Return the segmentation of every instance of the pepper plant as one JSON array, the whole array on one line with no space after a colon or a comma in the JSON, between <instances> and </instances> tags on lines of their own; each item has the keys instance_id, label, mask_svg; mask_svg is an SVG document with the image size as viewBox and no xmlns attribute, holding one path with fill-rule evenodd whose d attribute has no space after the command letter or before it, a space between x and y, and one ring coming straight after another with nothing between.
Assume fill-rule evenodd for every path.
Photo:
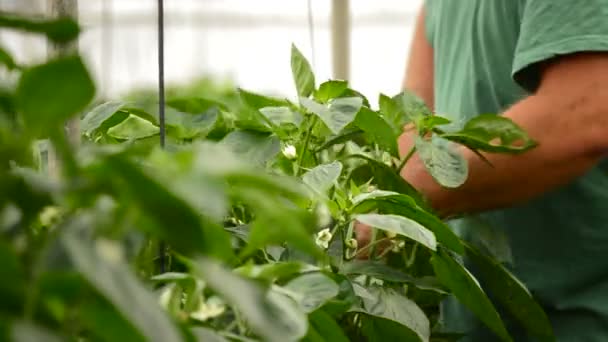
<instances>
[{"instance_id":1,"label":"pepper plant","mask_svg":"<svg viewBox=\"0 0 608 342\"><path fill-rule=\"evenodd\" d=\"M82 117L84 144L78 148L67 143L62 130L64 121L79 114L94 98L94 85L80 56L61 57L36 66L16 65L8 52L0 49L1 62L12 71L17 85L4 87L0 97L0 156L0 255L2 280L0 287L0 336L14 341L75 339L97 341L452 341L462 335L442 330L439 305L447 296L455 296L504 341L513 340L496 307L498 303L533 336L544 341L554 340L546 315L522 283L485 249L462 240L399 174L416 151L432 176L443 186L454 189L467 180L467 163L453 146L458 143L480 153L523 153L536 145L520 127L500 115L482 115L453 130L448 119L433 114L420 99L407 91L392 97L381 95L376 109L344 80L329 80L318 84L308 62L294 45L291 64L298 100L269 97L238 88L238 101L225 102L200 96L172 97L166 107L167 148L158 148L159 117L153 109L129 102L111 101L92 108ZM50 138L61 162L61 176L52 180L37 171L31 148L36 139ZM72 38L70 24L58 35L58 23L1 15L0 25L44 33L53 28L49 38ZM397 140L405 125L413 125L418 134L414 150L398 152ZM357 221L373 228L371 243L359 246L354 227ZM167 272L158 273L158 241L169 245ZM461 261L466 258L476 265L478 280Z\"/></svg>"}]
</instances>

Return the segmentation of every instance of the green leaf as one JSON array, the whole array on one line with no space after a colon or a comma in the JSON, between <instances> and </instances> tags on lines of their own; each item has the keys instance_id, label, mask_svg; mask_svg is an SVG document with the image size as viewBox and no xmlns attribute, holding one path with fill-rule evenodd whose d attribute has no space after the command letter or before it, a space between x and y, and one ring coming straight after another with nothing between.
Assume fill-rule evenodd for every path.
<instances>
[{"instance_id":1,"label":"green leaf","mask_svg":"<svg viewBox=\"0 0 608 342\"><path fill-rule=\"evenodd\" d=\"M515 154L525 152L537 146L536 142L530 138L528 134L520 127L508 118L500 115L488 114L484 114L475 117L467 122L462 130L458 132L442 134L441 137L461 144L476 150L499 153L511 153Z\"/></svg>"},{"instance_id":2,"label":"green leaf","mask_svg":"<svg viewBox=\"0 0 608 342\"><path fill-rule=\"evenodd\" d=\"M134 115L129 115L124 121L110 128L107 132L108 135L116 139L129 140L135 140L153 136L159 134L160 129L151 122Z\"/></svg>"},{"instance_id":3,"label":"green leaf","mask_svg":"<svg viewBox=\"0 0 608 342\"><path fill-rule=\"evenodd\" d=\"M462 155L455 149L446 143L440 138L434 137L430 142L418 137L416 139L416 149L420 157L426 168L436 181L441 185L448 188L456 188L462 185L466 182L468 175L468 164Z\"/></svg>"},{"instance_id":4,"label":"green leaf","mask_svg":"<svg viewBox=\"0 0 608 342\"><path fill-rule=\"evenodd\" d=\"M43 134L54 128L59 128L70 118L85 108L93 98L95 93L95 87L89 74L80 57L72 56L53 60L45 64L26 69L23 73L18 86L16 97L17 105L23 116L25 127L35 134Z\"/></svg>"},{"instance_id":5,"label":"green leaf","mask_svg":"<svg viewBox=\"0 0 608 342\"><path fill-rule=\"evenodd\" d=\"M309 330L307 336L301 341L306 342L349 342L349 340L344 333L341 327L329 314L322 310L317 310L309 315Z\"/></svg>"},{"instance_id":6,"label":"green leaf","mask_svg":"<svg viewBox=\"0 0 608 342\"><path fill-rule=\"evenodd\" d=\"M302 54L297 48L296 46L292 44L291 53L291 65L292 73L296 88L298 96L302 97L306 97L310 96L313 92L315 88L315 79L314 74L310 65L306 58Z\"/></svg>"},{"instance_id":7,"label":"green leaf","mask_svg":"<svg viewBox=\"0 0 608 342\"><path fill-rule=\"evenodd\" d=\"M300 102L306 109L319 117L334 134L338 134L355 119L356 116L362 106L362 102L361 98L355 97L350 97L346 98L339 98L332 100L328 106L316 102L307 98L301 98Z\"/></svg>"},{"instance_id":8,"label":"green leaf","mask_svg":"<svg viewBox=\"0 0 608 342\"><path fill-rule=\"evenodd\" d=\"M512 341L499 315L493 305L476 280L462 265L457 262L443 250L439 250L431 259L431 262L436 275L440 282L449 289L460 302L467 307L499 337L505 341Z\"/></svg>"},{"instance_id":9,"label":"green leaf","mask_svg":"<svg viewBox=\"0 0 608 342\"><path fill-rule=\"evenodd\" d=\"M467 224L476 232L470 238L468 242L480 250L486 253L501 263L508 264L513 264L513 256L508 236L504 230L492 225L484 220L480 217L467 216Z\"/></svg>"},{"instance_id":10,"label":"green leaf","mask_svg":"<svg viewBox=\"0 0 608 342\"><path fill-rule=\"evenodd\" d=\"M399 156L397 145L398 136L394 132L393 127L382 117L377 113L366 107L362 107L354 121L355 125L365 132L367 138L371 142L378 144L380 148L385 150L395 157Z\"/></svg>"},{"instance_id":11,"label":"green leaf","mask_svg":"<svg viewBox=\"0 0 608 342\"><path fill-rule=\"evenodd\" d=\"M216 126L220 118L220 114L218 108L212 108L205 112L197 114L193 114L176 111L167 111L166 114L167 134L179 139L186 139L205 138Z\"/></svg>"},{"instance_id":12,"label":"green leaf","mask_svg":"<svg viewBox=\"0 0 608 342\"><path fill-rule=\"evenodd\" d=\"M381 230L395 233L406 237L418 242L432 250L437 250L437 245L435 236L432 232L415 221L401 216L391 215L367 214L355 215L356 220L362 223Z\"/></svg>"},{"instance_id":13,"label":"green leaf","mask_svg":"<svg viewBox=\"0 0 608 342\"><path fill-rule=\"evenodd\" d=\"M314 98L317 102L325 103L332 99L339 97L345 92L348 87L348 82L341 80L330 80L325 82L320 85L318 90L315 91Z\"/></svg>"},{"instance_id":14,"label":"green leaf","mask_svg":"<svg viewBox=\"0 0 608 342\"><path fill-rule=\"evenodd\" d=\"M353 199L353 213L369 212L375 209L379 209L381 214L393 214L403 216L413 220L434 232L438 242L446 247L459 254L464 254L464 247L458 236L452 230L447 224L434 215L425 210L416 204L416 201L409 196L389 191L376 190L371 192L362 194Z\"/></svg>"},{"instance_id":15,"label":"green leaf","mask_svg":"<svg viewBox=\"0 0 608 342\"><path fill-rule=\"evenodd\" d=\"M412 92L406 90L395 96L392 99L398 111L404 115L411 120L417 121L425 116L430 116L433 114L431 110L426 103L422 99Z\"/></svg>"},{"instance_id":16,"label":"green leaf","mask_svg":"<svg viewBox=\"0 0 608 342\"><path fill-rule=\"evenodd\" d=\"M391 123L393 129L395 134L400 134L403 130L403 126L407 123L408 119L404 113L400 111L397 105L393 99L383 94L380 94L379 99L379 110L386 120Z\"/></svg>"},{"instance_id":17,"label":"green leaf","mask_svg":"<svg viewBox=\"0 0 608 342\"><path fill-rule=\"evenodd\" d=\"M275 200L266 192L260 189L254 190L240 188L238 196L243 202L250 206L255 214L256 218L251 225L251 231L249 237L249 243L245 249L241 252L242 256L248 255L257 249L270 245L280 245L287 243L291 246L303 252L318 258L324 257L324 253L318 248L313 239L313 231L317 223L314 216L309 212L295 208L286 203Z\"/></svg>"},{"instance_id":18,"label":"green leaf","mask_svg":"<svg viewBox=\"0 0 608 342\"><path fill-rule=\"evenodd\" d=\"M131 272L124 261L101 248L92 245L83 239L76 237L75 231L62 235L61 240L74 266L102 296L106 298L121 314L149 340L172 341L181 341L180 336L176 328L157 303L155 296L139 282ZM91 217L75 223L80 228L85 227L93 223Z\"/></svg>"},{"instance_id":19,"label":"green leaf","mask_svg":"<svg viewBox=\"0 0 608 342\"><path fill-rule=\"evenodd\" d=\"M102 104L96 107L85 115L81 122L81 129L86 135L90 135L99 128L125 106L125 103L118 101L110 101Z\"/></svg>"},{"instance_id":20,"label":"green leaf","mask_svg":"<svg viewBox=\"0 0 608 342\"><path fill-rule=\"evenodd\" d=\"M242 158L259 167L263 166L280 152L280 141L276 136L252 131L235 130L227 135L220 143L221 145L225 146Z\"/></svg>"},{"instance_id":21,"label":"green leaf","mask_svg":"<svg viewBox=\"0 0 608 342\"><path fill-rule=\"evenodd\" d=\"M292 111L289 107L285 106L279 107L263 107L258 110L271 122L276 126L280 126L284 124L292 124L299 128L303 118L299 113Z\"/></svg>"},{"instance_id":22,"label":"green leaf","mask_svg":"<svg viewBox=\"0 0 608 342\"><path fill-rule=\"evenodd\" d=\"M362 135L363 135L364 131L359 129L355 129L353 130L346 130L340 134L336 136L329 138L324 144L317 148L315 152L319 152L327 149L335 145L344 143L352 140Z\"/></svg>"},{"instance_id":23,"label":"green leaf","mask_svg":"<svg viewBox=\"0 0 608 342\"><path fill-rule=\"evenodd\" d=\"M434 115L429 115L431 116L426 116L418 122L418 129L421 130L431 130L438 126L446 125L451 123L452 122L448 119L440 116Z\"/></svg>"},{"instance_id":24,"label":"green leaf","mask_svg":"<svg viewBox=\"0 0 608 342\"><path fill-rule=\"evenodd\" d=\"M425 314L415 302L402 295L394 290L377 287L366 288L371 297L362 297L363 309L355 309L356 312L361 312L368 315L398 323L409 330L406 335L402 335L399 340L408 341L428 341L430 336L430 323Z\"/></svg>"},{"instance_id":25,"label":"green leaf","mask_svg":"<svg viewBox=\"0 0 608 342\"><path fill-rule=\"evenodd\" d=\"M258 110L262 108L269 107L280 107L287 106L288 102L284 100L279 99L272 97L266 96L248 91L238 87L238 92L241 99L245 104L251 108Z\"/></svg>"},{"instance_id":26,"label":"green leaf","mask_svg":"<svg viewBox=\"0 0 608 342\"><path fill-rule=\"evenodd\" d=\"M11 56L7 50L5 50L1 45L0 47L0 65L4 65L8 70L12 70L17 68L18 67L12 56Z\"/></svg>"},{"instance_id":27,"label":"green leaf","mask_svg":"<svg viewBox=\"0 0 608 342\"><path fill-rule=\"evenodd\" d=\"M509 311L529 333L540 341L556 341L551 324L541 306L536 302L531 294L525 286L511 273L497 261L485 255L471 246L467 244L467 254L476 265L483 284Z\"/></svg>"},{"instance_id":28,"label":"green leaf","mask_svg":"<svg viewBox=\"0 0 608 342\"><path fill-rule=\"evenodd\" d=\"M364 107L371 107L369 102L367 98L364 95L357 91L351 88L347 88L340 96L340 98L357 97L361 99Z\"/></svg>"},{"instance_id":29,"label":"green leaf","mask_svg":"<svg viewBox=\"0 0 608 342\"><path fill-rule=\"evenodd\" d=\"M310 313L316 310L333 298L339 294L339 285L330 278L319 272L315 272L302 275L288 282L283 288L288 291L286 293L294 299L302 308L306 313Z\"/></svg>"},{"instance_id":30,"label":"green leaf","mask_svg":"<svg viewBox=\"0 0 608 342\"><path fill-rule=\"evenodd\" d=\"M406 283L423 290L428 290L440 293L445 294L446 290L442 288L440 284L430 277L424 278L415 278L409 275L387 265L381 262L368 260L355 260L343 264L340 268L340 273L347 275L365 275L389 282L402 283Z\"/></svg>"},{"instance_id":31,"label":"green leaf","mask_svg":"<svg viewBox=\"0 0 608 342\"><path fill-rule=\"evenodd\" d=\"M32 33L45 34L48 39L56 43L67 43L77 38L80 33L80 28L76 21L67 17L55 19L32 18L6 13L0 13L0 27L14 29Z\"/></svg>"},{"instance_id":32,"label":"green leaf","mask_svg":"<svg viewBox=\"0 0 608 342\"><path fill-rule=\"evenodd\" d=\"M12 324L11 331L11 341L16 342L30 342L34 341L55 342L59 342L63 340L53 332L45 328L26 321L17 321Z\"/></svg>"},{"instance_id":33,"label":"green leaf","mask_svg":"<svg viewBox=\"0 0 608 342\"><path fill-rule=\"evenodd\" d=\"M191 329L191 332L194 336L198 342L228 342L230 341L219 334L219 333L211 329L203 327L195 327Z\"/></svg>"},{"instance_id":34,"label":"green leaf","mask_svg":"<svg viewBox=\"0 0 608 342\"><path fill-rule=\"evenodd\" d=\"M196 270L212 289L231 305L238 309L254 332L266 341L273 342L286 342L299 340L306 334L308 327L306 314L299 309L297 304L289 298L274 291L266 291L255 283L241 277L226 269L218 263L208 259L200 259L195 263Z\"/></svg>"},{"instance_id":35,"label":"green leaf","mask_svg":"<svg viewBox=\"0 0 608 342\"><path fill-rule=\"evenodd\" d=\"M342 173L343 165L338 161L331 162L333 163L320 165L312 169L303 175L303 182L311 188L316 193L324 196L327 192L330 189L334 186Z\"/></svg>"},{"instance_id":36,"label":"green leaf","mask_svg":"<svg viewBox=\"0 0 608 342\"><path fill-rule=\"evenodd\" d=\"M381 189L391 191L407 195L414 199L419 206L426 208L426 203L416 189L400 176L399 173L387 165L364 155L357 154L348 157L351 158L355 158L365 160L370 170L370 178L373 177L374 182L380 190ZM363 181L364 183L370 179L367 179Z\"/></svg>"}]
</instances>

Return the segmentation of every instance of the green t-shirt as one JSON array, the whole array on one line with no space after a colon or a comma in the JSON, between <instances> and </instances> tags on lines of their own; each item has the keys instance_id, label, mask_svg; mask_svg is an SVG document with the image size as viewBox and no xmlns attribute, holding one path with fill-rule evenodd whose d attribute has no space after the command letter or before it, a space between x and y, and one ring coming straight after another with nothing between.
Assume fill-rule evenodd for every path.
<instances>
[{"instance_id":1,"label":"green t-shirt","mask_svg":"<svg viewBox=\"0 0 608 342\"><path fill-rule=\"evenodd\" d=\"M608 51L608 0L427 0L426 34L434 48L435 82L435 111L453 120L456 126L481 113L500 113L535 91L539 82L539 74L535 64L555 56L583 51ZM605 169L599 166L577 180L527 203L503 210L489 212L479 215L485 222L504 232L510 241L513 259L512 270L528 287L548 313L559 341L608 341L608 177ZM447 328L474 332L475 341L491 341L495 338L471 326L470 312L449 301L444 311ZM456 227L467 234L475 234L475 222L466 218L453 222ZM515 341L525 341L526 337L515 334Z\"/></svg>"}]
</instances>

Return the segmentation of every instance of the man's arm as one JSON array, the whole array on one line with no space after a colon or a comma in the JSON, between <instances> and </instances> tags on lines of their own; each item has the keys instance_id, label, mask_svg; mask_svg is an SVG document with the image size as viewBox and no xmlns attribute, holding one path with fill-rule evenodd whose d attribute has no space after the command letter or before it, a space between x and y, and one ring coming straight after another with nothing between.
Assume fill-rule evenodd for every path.
<instances>
[{"instance_id":1,"label":"man's arm","mask_svg":"<svg viewBox=\"0 0 608 342\"><path fill-rule=\"evenodd\" d=\"M439 186L426 171L419 157L415 155L402 172L402 176L425 195L435 209L443 216L475 212L509 206L525 201L569 182L582 175L608 153L608 66L608 53L582 53L562 57L547 64L541 76L541 85L535 94L521 101L503 114L525 129L539 143L538 147L527 153L515 156L510 155L484 154L494 167L490 167L467 148L461 149L469 164L469 179L461 188L448 190ZM407 153L412 145L412 133L405 133L399 138L400 153Z\"/></svg>"},{"instance_id":2,"label":"man's arm","mask_svg":"<svg viewBox=\"0 0 608 342\"><path fill-rule=\"evenodd\" d=\"M410 52L403 82L403 87L413 92L425 101L429 107L433 107L434 101L434 80L433 49L427 38L425 27L425 18L426 14L425 7L422 5L417 18L414 33L410 47Z\"/></svg>"}]
</instances>

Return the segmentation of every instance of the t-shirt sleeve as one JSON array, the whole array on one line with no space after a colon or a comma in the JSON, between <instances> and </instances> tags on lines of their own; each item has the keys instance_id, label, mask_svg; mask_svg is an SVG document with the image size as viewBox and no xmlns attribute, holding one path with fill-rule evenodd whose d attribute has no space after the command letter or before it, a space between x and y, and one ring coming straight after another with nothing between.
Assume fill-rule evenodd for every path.
<instances>
[{"instance_id":1,"label":"t-shirt sleeve","mask_svg":"<svg viewBox=\"0 0 608 342\"><path fill-rule=\"evenodd\" d=\"M514 79L523 87L532 92L536 90L540 82L538 63L555 57L579 52L608 51L608 0L526 0L521 19L520 33L516 49L512 72Z\"/></svg>"},{"instance_id":2,"label":"t-shirt sleeve","mask_svg":"<svg viewBox=\"0 0 608 342\"><path fill-rule=\"evenodd\" d=\"M427 39L432 45L434 41L435 21L435 11L433 7L434 1L430 0L424 0L425 19L425 35Z\"/></svg>"}]
</instances>

